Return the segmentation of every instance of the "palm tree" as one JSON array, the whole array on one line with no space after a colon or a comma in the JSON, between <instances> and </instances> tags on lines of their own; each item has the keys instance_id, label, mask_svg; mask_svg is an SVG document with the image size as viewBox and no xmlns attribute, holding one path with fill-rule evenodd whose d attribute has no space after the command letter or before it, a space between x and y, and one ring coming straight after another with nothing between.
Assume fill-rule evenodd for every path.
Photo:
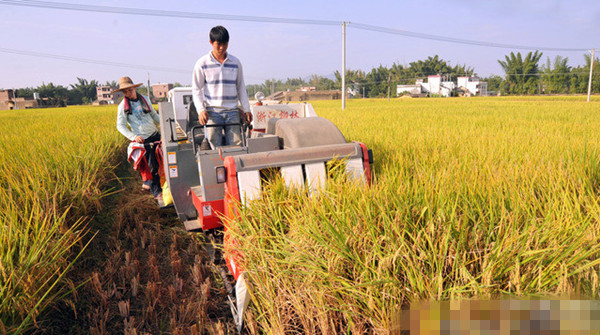
<instances>
[{"instance_id":1,"label":"palm tree","mask_svg":"<svg viewBox=\"0 0 600 335\"><path fill-rule=\"evenodd\" d=\"M105 86L108 86L112 88L117 88L118 86L118 84L116 80L112 80L114 81L106 81ZM174 87L178 87L182 85L180 84L177 86L174 85ZM178 84L177 82L176 84Z\"/></svg>"},{"instance_id":2,"label":"palm tree","mask_svg":"<svg viewBox=\"0 0 600 335\"><path fill-rule=\"evenodd\" d=\"M498 60L506 74L506 80L504 83L506 92L514 94L532 94L536 93L538 80L537 75L539 71L538 62L542 55L540 51L529 52L524 60L519 52L515 55L513 51L510 54L505 56L505 61Z\"/></svg>"},{"instance_id":3,"label":"palm tree","mask_svg":"<svg viewBox=\"0 0 600 335\"><path fill-rule=\"evenodd\" d=\"M70 85L73 90L78 91L81 95L84 103L89 103L93 102L96 98L97 93L95 88L98 86L98 82L95 80L88 82L87 79L77 77L78 83Z\"/></svg>"},{"instance_id":4,"label":"palm tree","mask_svg":"<svg viewBox=\"0 0 600 335\"><path fill-rule=\"evenodd\" d=\"M568 61L568 58L564 58L558 55L554 58L554 66L548 56L547 60L546 65L542 66L543 78L542 76L545 89L547 93L569 93L571 67L567 65Z\"/></svg>"}]
</instances>

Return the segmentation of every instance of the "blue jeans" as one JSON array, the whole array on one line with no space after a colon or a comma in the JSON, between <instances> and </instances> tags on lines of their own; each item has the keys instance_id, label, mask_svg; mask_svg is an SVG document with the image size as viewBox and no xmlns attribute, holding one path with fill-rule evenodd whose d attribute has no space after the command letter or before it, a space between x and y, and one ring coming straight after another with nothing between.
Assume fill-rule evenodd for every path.
<instances>
[{"instance_id":1,"label":"blue jeans","mask_svg":"<svg viewBox=\"0 0 600 335\"><path fill-rule=\"evenodd\" d=\"M220 146L227 145L241 145L241 133L239 124L234 126L214 127L207 127L207 132L206 136L211 144L212 149L215 149ZM234 110L231 110L219 112L207 111L209 116L207 125L219 125L231 123L240 123L240 117L238 109ZM225 144L223 144L223 130L225 133Z\"/></svg>"}]
</instances>

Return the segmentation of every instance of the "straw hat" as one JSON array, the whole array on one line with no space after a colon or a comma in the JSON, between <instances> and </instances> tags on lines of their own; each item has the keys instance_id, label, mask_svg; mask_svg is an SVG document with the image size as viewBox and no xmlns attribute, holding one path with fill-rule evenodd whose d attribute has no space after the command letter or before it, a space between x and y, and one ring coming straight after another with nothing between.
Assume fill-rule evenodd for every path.
<instances>
[{"instance_id":1,"label":"straw hat","mask_svg":"<svg viewBox=\"0 0 600 335\"><path fill-rule=\"evenodd\" d=\"M125 77L121 77L119 80L119 88L113 91L112 93L114 93L118 91L121 91L128 88L132 87L136 88L142 85L142 83L137 84L133 84L133 82L131 78L126 76Z\"/></svg>"}]
</instances>

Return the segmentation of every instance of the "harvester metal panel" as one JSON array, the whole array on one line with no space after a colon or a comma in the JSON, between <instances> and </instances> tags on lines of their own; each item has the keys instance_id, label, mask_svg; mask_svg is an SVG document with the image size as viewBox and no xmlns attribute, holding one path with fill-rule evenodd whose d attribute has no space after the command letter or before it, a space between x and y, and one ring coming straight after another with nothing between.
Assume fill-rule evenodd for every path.
<instances>
[{"instance_id":1,"label":"harvester metal panel","mask_svg":"<svg viewBox=\"0 0 600 335\"><path fill-rule=\"evenodd\" d=\"M242 171L257 170L272 167L280 167L329 161L334 158L345 159L362 158L362 150L359 144L355 143L346 143L340 144L313 147L273 151L249 154L235 157L236 167L238 172Z\"/></svg>"},{"instance_id":2,"label":"harvester metal panel","mask_svg":"<svg viewBox=\"0 0 600 335\"><path fill-rule=\"evenodd\" d=\"M168 120L174 120L173 108L171 103L161 102L159 104L161 133L163 155L166 164L164 164L165 174L173 200L175 208L180 219L184 222L191 219L196 218L196 212L191 197L188 193L191 186L199 185L198 171L191 143L184 141L177 141L177 134L174 122Z\"/></svg>"},{"instance_id":3,"label":"harvester metal panel","mask_svg":"<svg viewBox=\"0 0 600 335\"><path fill-rule=\"evenodd\" d=\"M324 118L318 117L312 117L300 119L282 119L277 121L275 125L275 135L280 136L284 149L291 148L311 147L346 143L347 142L338 128L330 121Z\"/></svg>"},{"instance_id":4,"label":"harvester metal panel","mask_svg":"<svg viewBox=\"0 0 600 335\"><path fill-rule=\"evenodd\" d=\"M267 123L270 118L290 119L303 118L305 117L305 104L297 103L298 104L272 105L256 106L252 106L253 118L252 124L254 129L263 129L267 128Z\"/></svg>"},{"instance_id":5,"label":"harvester metal panel","mask_svg":"<svg viewBox=\"0 0 600 335\"><path fill-rule=\"evenodd\" d=\"M240 197L243 204L246 205L246 201L251 200L257 199L260 195L261 188L260 181L260 174L258 170L250 170L248 171L238 172L238 185L240 193Z\"/></svg>"},{"instance_id":6,"label":"harvester metal panel","mask_svg":"<svg viewBox=\"0 0 600 335\"><path fill-rule=\"evenodd\" d=\"M221 157L240 155L243 155L247 153L247 148L235 146L231 146L227 147L221 147L221 155L218 150L198 151L196 157L197 157L195 167L196 172L199 176L201 188L201 192L200 195L207 201L212 201L222 199L224 198L224 188L222 184L217 184L215 167L224 165Z\"/></svg>"},{"instance_id":7,"label":"harvester metal panel","mask_svg":"<svg viewBox=\"0 0 600 335\"><path fill-rule=\"evenodd\" d=\"M264 134L260 134L259 137L249 138L247 141L248 149L248 153L264 152L267 151L279 150L279 137L274 135Z\"/></svg>"},{"instance_id":8,"label":"harvester metal panel","mask_svg":"<svg viewBox=\"0 0 600 335\"><path fill-rule=\"evenodd\" d=\"M304 179L303 174L302 165L295 165L293 166L286 166L281 168L281 174L287 186L293 188L298 188L304 186Z\"/></svg>"},{"instance_id":9,"label":"harvester metal panel","mask_svg":"<svg viewBox=\"0 0 600 335\"><path fill-rule=\"evenodd\" d=\"M319 190L325 186L326 178L326 172L325 163L321 162L317 162L319 163L306 164L305 167L306 176L308 188L311 195L315 195Z\"/></svg>"},{"instance_id":10,"label":"harvester metal panel","mask_svg":"<svg viewBox=\"0 0 600 335\"><path fill-rule=\"evenodd\" d=\"M349 159L346 163L346 171L349 176L356 180L361 180L359 181L365 182L363 160L359 158L354 158L356 159Z\"/></svg>"}]
</instances>

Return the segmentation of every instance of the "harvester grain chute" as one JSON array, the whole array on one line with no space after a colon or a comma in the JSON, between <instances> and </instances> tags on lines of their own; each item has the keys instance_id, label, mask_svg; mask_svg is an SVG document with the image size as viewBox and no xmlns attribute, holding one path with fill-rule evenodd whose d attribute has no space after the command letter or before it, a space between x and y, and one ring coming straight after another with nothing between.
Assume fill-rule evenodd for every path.
<instances>
[{"instance_id":1,"label":"harvester grain chute","mask_svg":"<svg viewBox=\"0 0 600 335\"><path fill-rule=\"evenodd\" d=\"M230 241L221 218L236 218L236 205L251 206L251 201L261 194L261 171L277 169L289 187L305 185L312 194L324 185L327 174L326 163L334 159L343 159L348 175L367 184L371 181L372 154L363 143L348 142L333 123L316 115L312 105L306 103L288 104L263 104L252 107L253 121L251 131L242 124L235 125L242 128L244 140L241 146L227 146L211 149L204 137L206 127L200 125L193 119L197 117L191 104L191 88L175 88L169 92L169 102L159 103L163 156L165 160L165 174L176 212L188 231L205 233L209 239L221 243ZM228 291L232 313L239 332L242 326L243 314L249 300L244 273L234 256L225 256L224 260L235 282L233 286L224 278ZM206 244L211 257L218 259L211 244ZM220 273L225 277L225 269L221 266Z\"/></svg>"}]
</instances>

